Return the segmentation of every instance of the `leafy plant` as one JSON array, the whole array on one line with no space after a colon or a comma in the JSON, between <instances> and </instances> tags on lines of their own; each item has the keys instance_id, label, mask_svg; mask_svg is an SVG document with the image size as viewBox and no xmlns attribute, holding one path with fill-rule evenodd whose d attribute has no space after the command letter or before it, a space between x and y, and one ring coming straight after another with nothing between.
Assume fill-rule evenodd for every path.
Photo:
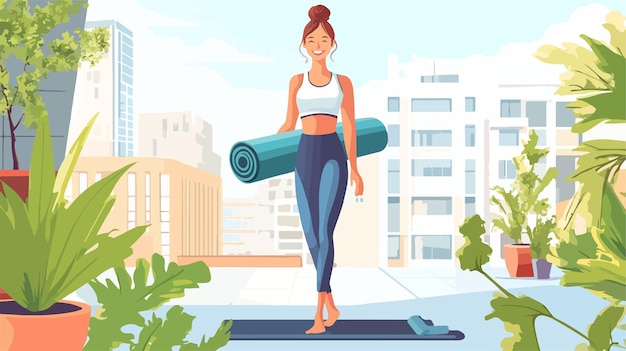
<instances>
[{"instance_id":1,"label":"leafy plant","mask_svg":"<svg viewBox=\"0 0 626 351\"><path fill-rule=\"evenodd\" d=\"M546 259L550 251L550 243L552 239L550 236L556 229L556 217L554 216L546 219L536 216L534 228L527 227L527 232L530 238L531 243L530 244L531 256L536 259Z\"/></svg>"},{"instance_id":2,"label":"leafy plant","mask_svg":"<svg viewBox=\"0 0 626 351\"><path fill-rule=\"evenodd\" d=\"M508 190L500 186L495 186L491 189L496 193L490 197L491 203L497 207L501 214L496 216L492 222L494 227L509 235L518 245L521 241L522 234L525 228L532 242L532 228L528 221L529 215L546 216L550 206L547 198L538 198L545 189L556 177L558 173L555 167L550 167L542 178L535 171L535 165L549 153L550 148L537 148L538 137L535 131L530 129L528 141L523 141L523 151L512 159L516 170L516 177Z\"/></svg>"},{"instance_id":3,"label":"leafy plant","mask_svg":"<svg viewBox=\"0 0 626 351\"><path fill-rule=\"evenodd\" d=\"M116 200L110 195L119 180L132 165L125 166L90 186L69 205L63 196L83 146L96 119L97 115L92 118L72 146L55 177L53 161L52 140L47 116L43 115L37 121L38 126L33 146L29 182L29 197L25 203L14 190L4 184L5 193L0 195L0 267L12 267L0 270L0 285L17 303L31 311L43 311L87 283L108 269L120 264L132 254L132 246L145 231L146 226L139 226L113 237L112 232L98 233Z\"/></svg>"},{"instance_id":4,"label":"leafy plant","mask_svg":"<svg viewBox=\"0 0 626 351\"><path fill-rule=\"evenodd\" d=\"M107 27L90 30L75 30L73 35L66 31L54 38L45 46L44 38L55 28L69 21L71 16L79 13L82 8L86 8L89 4L84 0L61 0L49 1L44 7L36 6L31 9L27 0L0 1L0 115L6 116L8 128L10 132L13 163L13 169L19 169L19 162L16 149L16 131L21 123L30 128L34 128L38 119L48 114L39 89L40 84L50 73L76 71L81 62L88 62L93 66L108 52L110 35ZM9 62L17 67L23 67L12 77L8 68ZM22 107L21 111L16 107Z\"/></svg>"},{"instance_id":5,"label":"leafy plant","mask_svg":"<svg viewBox=\"0 0 626 351\"><path fill-rule=\"evenodd\" d=\"M521 294L516 296L501 286L481 267L488 262L492 249L480 239L485 232L484 221L478 214L465 219L459 230L464 237L465 241L464 245L456 251L456 256L459 258L461 269L479 272L495 285L501 291L495 293L491 304L493 311L485 317L486 320L497 318L503 321L506 330L510 332L512 336L503 340L501 346L503 350L539 350L535 324L536 319L541 316L549 318L565 327L587 341L590 345L582 344L587 350L594 351L608 350L619 343L612 341L611 333L623 318L626 313L626 304L612 303L603 309L589 326L586 335L572 326L553 315L546 306L531 297Z\"/></svg>"},{"instance_id":6,"label":"leafy plant","mask_svg":"<svg viewBox=\"0 0 626 351\"><path fill-rule=\"evenodd\" d=\"M226 345L229 340L232 321L223 322L213 336L207 339L204 336L198 345L184 340L191 329L194 317L184 312L181 306L175 305L167 311L165 321L153 313L151 319L147 320L140 313L146 311L155 310L174 298L184 297L184 289L197 288L199 283L209 282L211 277L208 267L202 261L180 266L172 262L165 270L165 261L161 255L155 254L152 257L152 270L153 284L147 285L150 265L146 259L138 259L132 278L123 265L116 268L117 286L108 278L105 284L95 279L89 283L96 294L101 307L97 311L95 316L91 318L88 342L84 350L110 350L124 344L128 344L131 350L170 350L175 346L181 346L180 350L216 350ZM122 327L133 325L141 328L136 342L134 334L123 332Z\"/></svg>"}]
</instances>

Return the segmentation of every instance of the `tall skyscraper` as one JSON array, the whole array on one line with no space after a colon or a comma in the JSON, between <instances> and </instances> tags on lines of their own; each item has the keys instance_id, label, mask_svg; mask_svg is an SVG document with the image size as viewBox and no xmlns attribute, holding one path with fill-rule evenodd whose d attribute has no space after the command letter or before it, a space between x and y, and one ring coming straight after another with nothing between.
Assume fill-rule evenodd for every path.
<instances>
[{"instance_id":1,"label":"tall skyscraper","mask_svg":"<svg viewBox=\"0 0 626 351\"><path fill-rule=\"evenodd\" d=\"M133 108L134 103L133 80L133 34L131 30L114 20L86 22L85 29L104 27L108 27L111 35L109 51L98 64L92 67L85 63L78 71L75 93L75 103L73 107L68 144L73 142L88 121L95 113L100 114L83 151L83 156L136 156L138 147L137 138L137 126L136 115Z\"/></svg>"}]
</instances>

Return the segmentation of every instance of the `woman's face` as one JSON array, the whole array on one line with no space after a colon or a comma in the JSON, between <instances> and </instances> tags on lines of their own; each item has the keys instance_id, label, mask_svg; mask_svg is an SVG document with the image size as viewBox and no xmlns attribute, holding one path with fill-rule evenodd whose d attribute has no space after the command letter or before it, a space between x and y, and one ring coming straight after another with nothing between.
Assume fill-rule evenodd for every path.
<instances>
[{"instance_id":1,"label":"woman's face","mask_svg":"<svg viewBox=\"0 0 626 351\"><path fill-rule=\"evenodd\" d=\"M333 43L331 39L320 24L316 30L315 30L306 37L304 42L304 46L306 50L310 57L314 60L324 60L330 52L333 47Z\"/></svg>"}]
</instances>

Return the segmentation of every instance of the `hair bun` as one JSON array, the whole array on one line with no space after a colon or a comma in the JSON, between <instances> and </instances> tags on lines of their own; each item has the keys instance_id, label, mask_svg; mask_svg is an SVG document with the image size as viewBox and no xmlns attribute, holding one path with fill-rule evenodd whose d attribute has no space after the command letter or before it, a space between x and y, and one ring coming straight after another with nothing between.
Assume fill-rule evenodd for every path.
<instances>
[{"instance_id":1,"label":"hair bun","mask_svg":"<svg viewBox=\"0 0 626 351\"><path fill-rule=\"evenodd\" d=\"M330 11L326 6L319 4L321 5L316 5L311 7L308 13L309 16L312 21L328 21L328 20L330 16Z\"/></svg>"}]
</instances>

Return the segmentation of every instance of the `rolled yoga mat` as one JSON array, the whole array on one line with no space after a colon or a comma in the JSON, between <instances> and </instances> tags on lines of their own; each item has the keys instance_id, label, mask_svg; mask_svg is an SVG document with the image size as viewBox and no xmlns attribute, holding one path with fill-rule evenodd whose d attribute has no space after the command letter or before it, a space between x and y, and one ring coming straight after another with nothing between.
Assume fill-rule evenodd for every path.
<instances>
[{"instance_id":1,"label":"rolled yoga mat","mask_svg":"<svg viewBox=\"0 0 626 351\"><path fill-rule=\"evenodd\" d=\"M293 172L295 168L297 150L302 130L296 130L235 143L230 152L230 162L231 168L238 179L243 182L250 183ZM383 123L375 118L356 118L357 157L371 154L382 151L386 147L388 139L387 131ZM343 128L342 123L337 123L337 133L340 139L344 144Z\"/></svg>"}]
</instances>

